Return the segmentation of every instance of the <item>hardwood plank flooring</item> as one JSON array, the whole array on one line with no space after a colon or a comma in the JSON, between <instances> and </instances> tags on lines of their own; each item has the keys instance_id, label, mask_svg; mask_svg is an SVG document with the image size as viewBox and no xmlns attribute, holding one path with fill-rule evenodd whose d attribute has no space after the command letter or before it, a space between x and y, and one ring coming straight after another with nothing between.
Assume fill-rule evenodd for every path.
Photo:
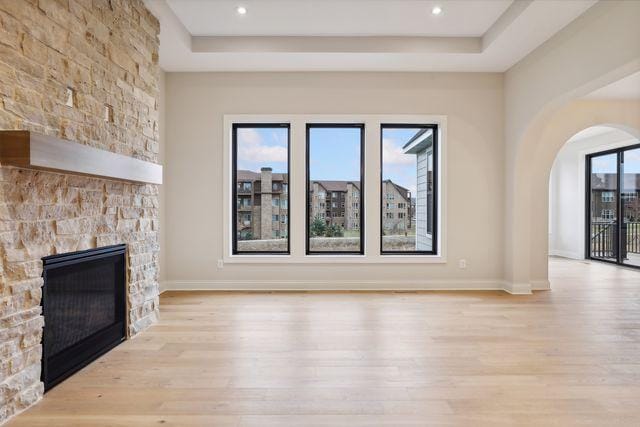
<instances>
[{"instance_id":1,"label":"hardwood plank flooring","mask_svg":"<svg viewBox=\"0 0 640 427\"><path fill-rule=\"evenodd\" d=\"M552 291L516 297L501 292L295 293L249 293L167 292L161 296L161 322L102 357L48 393L42 402L9 422L9 426L398 426L452 425L469 426L640 426L640 272L604 264L551 259Z\"/></svg>"}]
</instances>

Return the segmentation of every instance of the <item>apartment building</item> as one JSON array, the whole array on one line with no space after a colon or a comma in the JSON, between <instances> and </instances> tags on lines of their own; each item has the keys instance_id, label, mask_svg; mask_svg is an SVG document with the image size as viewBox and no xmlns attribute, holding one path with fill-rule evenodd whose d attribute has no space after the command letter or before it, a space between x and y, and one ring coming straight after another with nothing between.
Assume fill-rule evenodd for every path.
<instances>
[{"instance_id":1,"label":"apartment building","mask_svg":"<svg viewBox=\"0 0 640 427\"><path fill-rule=\"evenodd\" d=\"M349 181L312 181L310 187L310 218L319 218L324 219L327 225L337 225L347 230L358 230L360 226L360 183Z\"/></svg>"},{"instance_id":2,"label":"apartment building","mask_svg":"<svg viewBox=\"0 0 640 427\"><path fill-rule=\"evenodd\" d=\"M618 174L606 173L604 174L592 174L591 179L591 215L594 220L600 222L612 222L617 220L618 200ZM625 174L622 181L621 202L621 206L624 210L624 214L625 222L640 222L640 175L636 174Z\"/></svg>"},{"instance_id":3,"label":"apartment building","mask_svg":"<svg viewBox=\"0 0 640 427\"><path fill-rule=\"evenodd\" d=\"M383 232L386 234L400 234L408 232L413 228L414 223L413 219L412 198L411 192L407 189L397 184L390 180L384 180L382 184L382 216Z\"/></svg>"},{"instance_id":4,"label":"apartment building","mask_svg":"<svg viewBox=\"0 0 640 427\"><path fill-rule=\"evenodd\" d=\"M273 173L271 168L262 168L260 173L244 170L238 170L236 178L237 210L236 220L238 237L242 240L257 239L269 239L286 238L288 234L288 174Z\"/></svg>"}]
</instances>

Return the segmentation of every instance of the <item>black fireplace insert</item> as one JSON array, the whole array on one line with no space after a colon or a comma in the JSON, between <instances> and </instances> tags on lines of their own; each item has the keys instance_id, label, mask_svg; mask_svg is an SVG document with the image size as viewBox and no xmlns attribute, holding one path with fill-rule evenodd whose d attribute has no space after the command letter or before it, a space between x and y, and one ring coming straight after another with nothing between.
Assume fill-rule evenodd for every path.
<instances>
[{"instance_id":1,"label":"black fireplace insert","mask_svg":"<svg viewBox=\"0 0 640 427\"><path fill-rule=\"evenodd\" d=\"M126 281L126 263L125 259L126 245L115 245L89 250L50 256L43 258L43 275L44 281L42 303L45 324L43 334L42 380L46 391L59 383L117 345L125 339L126 327L125 315L126 311L125 289Z\"/></svg>"}]
</instances>

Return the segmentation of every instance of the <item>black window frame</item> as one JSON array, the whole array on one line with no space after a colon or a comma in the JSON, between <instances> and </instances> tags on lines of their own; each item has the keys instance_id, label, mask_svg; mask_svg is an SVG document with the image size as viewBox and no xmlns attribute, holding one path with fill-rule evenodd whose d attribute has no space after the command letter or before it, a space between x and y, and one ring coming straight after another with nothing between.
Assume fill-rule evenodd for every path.
<instances>
[{"instance_id":1,"label":"black window frame","mask_svg":"<svg viewBox=\"0 0 640 427\"><path fill-rule=\"evenodd\" d=\"M379 208L380 212L380 218L379 222L380 232L380 256L391 255L397 256L400 255L415 255L434 256L438 255L439 223L438 207L439 193L439 125L434 123L426 124L394 123L380 123L380 130L380 204ZM384 212L383 205L386 201L383 198L384 170L383 143L384 129L431 129L433 133L433 220L432 243L432 250L428 251L420 251L416 250L412 251L384 250L383 241L384 234L383 232ZM409 209L411 209L411 200L409 200Z\"/></svg>"},{"instance_id":2,"label":"black window frame","mask_svg":"<svg viewBox=\"0 0 640 427\"><path fill-rule=\"evenodd\" d=\"M362 201L364 200L365 172L365 123L307 123L305 137L305 168L306 172L305 183L305 206L305 253L307 256L328 255L348 255L365 256L365 217L364 213L365 205ZM360 215L359 219L360 225L360 251L310 251L310 244L310 178L310 131L314 128L356 128L360 130L360 186L359 190L360 194L359 198L360 202ZM332 195L331 200L334 200Z\"/></svg>"},{"instance_id":3,"label":"black window frame","mask_svg":"<svg viewBox=\"0 0 640 427\"><path fill-rule=\"evenodd\" d=\"M620 147L592 153L585 155L585 235L585 259L627 267L634 269L640 269L639 266L624 262L621 249L622 244L621 241L622 233L627 231L624 221L623 199L622 195L623 185L622 166L624 162L624 152L633 150L640 149L640 144L633 144L626 146ZM592 187L591 179L592 171L592 159L606 155L616 154L616 163L617 185L615 193L616 213L615 218L617 226L616 229L616 259L609 259L592 256L591 245L591 228L592 222L591 217Z\"/></svg>"},{"instance_id":4,"label":"black window frame","mask_svg":"<svg viewBox=\"0 0 640 427\"><path fill-rule=\"evenodd\" d=\"M238 251L238 245L237 226L238 216L237 199L238 201L237 168L237 130L245 128L287 128L287 176L288 184L291 183L290 175L291 163L291 127L290 123L232 123L232 142L231 146L232 162L232 198L233 202L232 207L232 255L290 255L291 241L290 243L291 236L290 221L287 222L287 247L286 251ZM290 217L291 195L289 190L287 194L288 201L287 206L287 216ZM252 182L252 195L255 190ZM262 210L262 203L260 205Z\"/></svg>"}]
</instances>

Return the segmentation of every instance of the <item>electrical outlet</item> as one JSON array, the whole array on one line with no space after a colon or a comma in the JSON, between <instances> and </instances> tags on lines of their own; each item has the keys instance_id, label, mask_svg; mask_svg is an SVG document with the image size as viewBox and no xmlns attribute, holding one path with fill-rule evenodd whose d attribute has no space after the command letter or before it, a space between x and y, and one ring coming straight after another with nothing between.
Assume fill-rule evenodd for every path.
<instances>
[{"instance_id":1,"label":"electrical outlet","mask_svg":"<svg viewBox=\"0 0 640 427\"><path fill-rule=\"evenodd\" d=\"M222 259L218 259L217 262L217 266L220 270L221 269L224 267L224 261Z\"/></svg>"},{"instance_id":2,"label":"electrical outlet","mask_svg":"<svg viewBox=\"0 0 640 427\"><path fill-rule=\"evenodd\" d=\"M459 262L459 268L462 269L466 269L467 265L467 263L466 259L460 259Z\"/></svg>"}]
</instances>

